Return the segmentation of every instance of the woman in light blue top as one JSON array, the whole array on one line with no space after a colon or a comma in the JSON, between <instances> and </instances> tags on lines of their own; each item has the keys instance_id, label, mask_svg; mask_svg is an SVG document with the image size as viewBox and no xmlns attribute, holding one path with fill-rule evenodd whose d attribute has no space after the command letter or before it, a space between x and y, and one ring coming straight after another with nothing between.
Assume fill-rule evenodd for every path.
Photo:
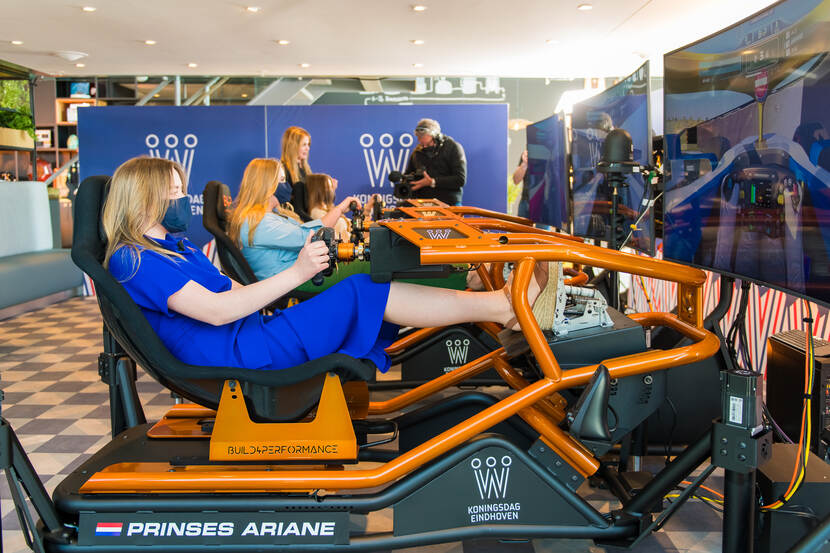
<instances>
[{"instance_id":1,"label":"woman in light blue top","mask_svg":"<svg viewBox=\"0 0 830 553\"><path fill-rule=\"evenodd\" d=\"M294 264L309 235L322 226L334 227L339 217L343 215L352 201L358 201L354 196L347 197L323 217L302 224L295 214L280 207L274 193L284 168L278 160L258 158L251 161L245 170L238 195L231 212L228 231L230 238L236 242L258 279L262 280L283 271Z\"/></svg>"}]
</instances>

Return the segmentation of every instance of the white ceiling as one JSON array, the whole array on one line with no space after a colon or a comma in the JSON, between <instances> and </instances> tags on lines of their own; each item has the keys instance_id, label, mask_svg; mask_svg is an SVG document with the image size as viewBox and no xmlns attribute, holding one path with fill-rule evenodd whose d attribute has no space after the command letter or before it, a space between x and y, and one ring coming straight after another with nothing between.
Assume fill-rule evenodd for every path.
<instances>
[{"instance_id":1,"label":"white ceiling","mask_svg":"<svg viewBox=\"0 0 830 553\"><path fill-rule=\"evenodd\" d=\"M771 0L412 0L4 0L0 3L3 31L0 40L0 58L52 75L278 75L375 76L460 75L560 78L625 75L650 57L653 62L652 72L662 73L662 54L703 37L772 4ZM53 54L61 50L86 52L83 69ZM424 13L414 13L410 7L417 2L429 7ZM592 11L578 11L577 4L592 2ZM93 14L81 11L84 4L98 8ZM246 5L260 6L259 13L247 12ZM292 41L287 47L276 44L278 38ZM418 47L410 43L415 38L426 42ZM158 42L153 47L143 44L148 38ZM558 44L546 45L548 39L559 40ZM12 40L24 41L22 45L11 45Z\"/></svg>"}]
</instances>

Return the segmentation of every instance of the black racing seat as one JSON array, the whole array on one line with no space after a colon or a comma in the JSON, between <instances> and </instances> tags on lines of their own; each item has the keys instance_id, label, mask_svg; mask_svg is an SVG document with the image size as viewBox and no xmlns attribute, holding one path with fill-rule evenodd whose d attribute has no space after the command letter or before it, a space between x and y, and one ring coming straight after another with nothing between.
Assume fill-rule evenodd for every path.
<instances>
[{"instance_id":1,"label":"black racing seat","mask_svg":"<svg viewBox=\"0 0 830 553\"><path fill-rule=\"evenodd\" d=\"M202 219L204 228L212 234L216 241L217 254L224 272L233 279L245 285L257 282L256 276L241 251L227 234L227 214L226 210L232 199L228 186L221 182L214 180L207 183L203 192L203 214Z\"/></svg>"},{"instance_id":2,"label":"black racing seat","mask_svg":"<svg viewBox=\"0 0 830 553\"><path fill-rule=\"evenodd\" d=\"M339 375L342 380L356 380L369 381L375 376L376 368L372 363L359 360L343 354L331 354L284 370L253 370L234 367L198 366L185 364L171 354L125 289L102 265L105 253L106 240L100 227L101 211L108 187L109 176L94 176L84 179L79 188L75 203L72 260L94 281L98 301L106 328L128 355L164 386L188 400L212 409L217 409L223 384L227 379L237 379L240 383L252 417L260 420L280 422L299 419L315 406L323 380L322 376L329 372Z\"/></svg>"}]
</instances>

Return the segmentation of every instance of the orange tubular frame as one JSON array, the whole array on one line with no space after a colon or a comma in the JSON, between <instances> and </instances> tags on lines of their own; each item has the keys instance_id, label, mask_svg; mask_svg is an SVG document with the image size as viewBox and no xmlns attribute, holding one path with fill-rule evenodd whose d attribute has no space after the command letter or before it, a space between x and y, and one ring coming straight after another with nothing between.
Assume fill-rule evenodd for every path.
<instances>
[{"instance_id":1,"label":"orange tubular frame","mask_svg":"<svg viewBox=\"0 0 830 553\"><path fill-rule=\"evenodd\" d=\"M121 493L125 491L181 493L208 490L219 492L304 490L313 489L341 490L370 488L389 484L520 411L561 390L587 384L599 365L591 365L567 371L559 381L543 378L389 462L375 468L352 470L297 470L285 471L255 470L231 474L223 471L150 470L138 473L132 465L124 466L116 465L95 474L81 488L81 493ZM661 350L612 359L604 362L612 378L626 377L694 362L713 355L719 349L719 342L713 334L684 322L673 315L664 313L649 313L631 317L644 325L665 324L696 342L690 345L672 350ZM580 447L587 462L594 460L577 444L577 451L569 450L568 459L583 471L583 463L575 463L571 455L577 455ZM561 445L555 436L553 445ZM594 463L584 462L589 468Z\"/></svg>"},{"instance_id":2,"label":"orange tubular frame","mask_svg":"<svg viewBox=\"0 0 830 553\"><path fill-rule=\"evenodd\" d=\"M511 292L514 311L527 341L544 375L539 381L527 384L511 374L502 348L389 401L370 403L369 413L381 414L402 408L435 391L462 381L490 367L495 367L516 390L513 394L392 460L374 468L350 470L327 469L273 470L253 468L249 471L226 471L221 468L193 471L185 468L149 466L138 468L132 464L110 466L92 476L80 489L80 493L122 493L126 491L180 493L209 490L216 492L269 492L312 489L349 490L365 489L388 485L513 415L518 415L534 427L544 441L585 476L597 471L598 462L585 447L557 426L556 395L560 390L586 385L599 366L593 365L562 371L533 315L526 293L537 261L568 261L678 282L684 308L679 317L666 313L633 314L629 317L643 326L666 325L691 340L693 344L669 350L656 350L604 360L611 378L620 378L671 368L705 359L718 351L719 339L702 327L702 316L696 309L700 304L700 290L706 276L700 270L668 262L649 259L536 233L503 235L480 232L456 220L385 221L380 224L395 228L395 232L419 246L423 264L516 262ZM465 237L441 241L426 238L415 229L450 227L461 229Z\"/></svg>"}]
</instances>

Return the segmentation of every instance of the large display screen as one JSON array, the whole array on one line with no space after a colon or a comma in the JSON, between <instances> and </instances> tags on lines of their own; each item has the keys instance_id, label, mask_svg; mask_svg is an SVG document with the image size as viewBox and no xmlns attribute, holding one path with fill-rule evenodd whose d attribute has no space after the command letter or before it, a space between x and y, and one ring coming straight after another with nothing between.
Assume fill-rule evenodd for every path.
<instances>
[{"instance_id":1,"label":"large display screen","mask_svg":"<svg viewBox=\"0 0 830 553\"><path fill-rule=\"evenodd\" d=\"M611 236L611 224L610 213L612 189L604 175L597 171L605 138L612 129L622 128L631 134L634 150L634 161L647 166L651 161L651 130L649 112L649 67L647 61L631 75L596 96L574 105L572 118L573 212L573 231L575 235L609 240ZM619 187L620 203L619 212L626 230L636 223L636 229L626 245L650 254L654 254L654 229L653 210L649 209L650 186L639 172L626 175L624 185Z\"/></svg>"},{"instance_id":2,"label":"large display screen","mask_svg":"<svg viewBox=\"0 0 830 553\"><path fill-rule=\"evenodd\" d=\"M664 208L664 257L765 284L830 304L830 115L830 0L788 0L772 6L723 31L665 56L665 134L667 178Z\"/></svg>"},{"instance_id":3,"label":"large display screen","mask_svg":"<svg viewBox=\"0 0 830 553\"><path fill-rule=\"evenodd\" d=\"M567 230L570 220L566 136L563 117L555 115L530 125L526 129L528 160L528 168L525 182L528 187L528 208L529 218L536 222Z\"/></svg>"}]
</instances>

